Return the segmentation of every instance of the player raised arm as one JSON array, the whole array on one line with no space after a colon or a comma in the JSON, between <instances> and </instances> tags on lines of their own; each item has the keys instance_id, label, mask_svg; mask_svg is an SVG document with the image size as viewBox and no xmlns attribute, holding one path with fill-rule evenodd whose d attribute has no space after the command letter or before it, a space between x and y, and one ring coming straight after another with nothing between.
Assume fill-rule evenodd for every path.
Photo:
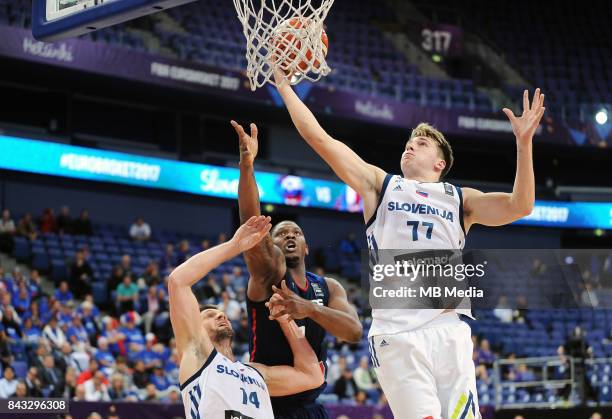
<instances>
[{"instance_id":1,"label":"player raised arm","mask_svg":"<svg viewBox=\"0 0 612 419\"><path fill-rule=\"evenodd\" d=\"M524 91L523 102L524 111L520 117L516 117L510 109L504 108L503 110L510 120L517 144L517 169L512 193L486 193L470 188L462 188L464 199L465 223L466 232L472 224L481 224L489 226L497 226L510 223L530 214L533 209L535 200L535 187L532 146L533 137L544 113L544 96L538 87L534 94L533 100L530 106L528 90Z\"/></svg>"},{"instance_id":2,"label":"player raised arm","mask_svg":"<svg viewBox=\"0 0 612 419\"><path fill-rule=\"evenodd\" d=\"M378 198L386 173L381 169L362 160L353 150L343 143L333 138L323 129L307 106L300 100L282 74L278 69L275 73L275 80L279 92L290 114L293 123L302 137L314 150L332 169L339 178L361 195L364 201L364 217L368 221L376 209Z\"/></svg>"},{"instance_id":3,"label":"player raised arm","mask_svg":"<svg viewBox=\"0 0 612 419\"><path fill-rule=\"evenodd\" d=\"M285 316L280 316L277 319L284 334L292 350L294 362L292 366L267 366L255 363L251 364L262 374L272 397L277 397L290 395L300 393L321 386L325 379L322 367L319 362L315 353L302 332L294 321ZM275 294L271 297L270 301L274 301L279 295ZM274 313L278 308L271 308L271 312Z\"/></svg>"},{"instance_id":4,"label":"player raised arm","mask_svg":"<svg viewBox=\"0 0 612 419\"><path fill-rule=\"evenodd\" d=\"M168 283L169 293L170 316L180 359L185 354L193 355L185 360L193 366L187 365L185 369L193 373L209 355L213 349L213 345L208 335L200 330L201 324L199 306L191 287L205 276L213 269L222 263L253 247L269 232L271 226L269 217L258 216L260 217L252 217L238 229L231 240L195 255L190 258L179 266L170 274ZM190 374L187 372L184 378L188 378Z\"/></svg>"},{"instance_id":5,"label":"player raised arm","mask_svg":"<svg viewBox=\"0 0 612 419\"><path fill-rule=\"evenodd\" d=\"M270 236L266 235L263 240L251 249L245 252L244 256L251 277L248 284L247 294L249 299L256 301L262 301L266 299L272 294L271 285L278 283L285 273L286 269L285 259L280 249L274 245ZM259 192L254 173L254 161L258 152L257 127L254 123L250 127L251 131L250 135L245 132L242 126L234 121L230 122L238 134L240 151L240 172L238 194L240 220L242 224L251 217L261 215Z\"/></svg>"}]
</instances>

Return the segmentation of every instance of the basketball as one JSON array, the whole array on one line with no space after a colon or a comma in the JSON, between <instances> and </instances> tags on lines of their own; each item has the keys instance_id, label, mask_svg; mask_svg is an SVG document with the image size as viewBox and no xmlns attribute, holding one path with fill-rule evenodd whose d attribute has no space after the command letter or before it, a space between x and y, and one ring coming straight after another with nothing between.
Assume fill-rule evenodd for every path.
<instances>
[{"instance_id":1,"label":"basketball","mask_svg":"<svg viewBox=\"0 0 612 419\"><path fill-rule=\"evenodd\" d=\"M291 73L302 72L308 72L311 67L309 63L312 63L312 68L317 69L320 67L320 57L314 57L313 63L313 54L318 53L309 46L308 38L312 35L311 20L299 17L295 17L287 20L278 26L273 37L274 49L274 56L281 61L281 68L286 71ZM324 29L321 29L321 52L324 59L327 55L329 44L328 37ZM296 63L298 55L306 59Z\"/></svg>"}]
</instances>

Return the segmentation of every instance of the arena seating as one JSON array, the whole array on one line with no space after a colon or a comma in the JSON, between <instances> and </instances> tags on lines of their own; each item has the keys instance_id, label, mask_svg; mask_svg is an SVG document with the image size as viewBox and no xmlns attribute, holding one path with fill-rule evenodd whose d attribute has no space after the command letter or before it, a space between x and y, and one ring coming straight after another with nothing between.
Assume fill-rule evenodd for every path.
<instances>
[{"instance_id":1,"label":"arena seating","mask_svg":"<svg viewBox=\"0 0 612 419\"><path fill-rule=\"evenodd\" d=\"M396 49L374 22L394 22L394 14L379 2L375 5L366 0L356 2L337 2L327 21L330 43L329 63L333 73L321 83L335 88L391 98L399 101L435 107L493 111L491 102L486 94L477 91L471 80L438 79L421 75L415 65L408 63L403 54ZM159 53L159 49L146 47L143 39L128 29L144 27L159 41L159 47L171 50L181 59L241 71L246 68L245 43L241 27L231 3L220 0L203 0L196 3L166 11L179 24L182 31L170 30L165 25L156 25L146 18L83 35L83 38L140 51ZM0 0L0 24L30 27L31 14L29 2Z\"/></svg>"},{"instance_id":2,"label":"arena seating","mask_svg":"<svg viewBox=\"0 0 612 419\"><path fill-rule=\"evenodd\" d=\"M503 358L513 355L518 358L555 357L575 327L579 326L586 331L586 340L594 359L587 369L587 375L593 389L601 400L612 400L611 390L612 344L609 339L612 322L612 309L586 310L552 310L530 309L503 321L495 310L475 310L477 321L469 321L477 344L486 339L489 343L494 357ZM92 283L94 303L103 311L96 315L101 334L105 335L108 321L102 321L107 310L112 315L114 308L108 301L107 283L114 266L119 263L123 255L131 255L132 268L137 277L143 275L150 261L159 261L164 254L166 243L176 244L186 240L190 246L189 254L200 250L203 239L215 244L217 239L167 231L154 232L152 239L145 243L135 243L128 237L126 226L99 224L94 224L94 234L90 236L59 235L54 233L41 234L34 240L17 236L15 240L14 255L18 260L48 274L55 283L69 278L69 268L76 251L86 247L90 253L89 262L94 272ZM349 238L322 252L325 268L332 272L342 272L345 278L359 273L359 250L355 243ZM491 269L502 272L508 286L499 288L502 295L528 294L527 282L533 280L532 266L521 267L507 262L492 264ZM329 362L331 368L342 358L350 370L354 370L362 357L370 358L366 338L358 345L349 345L338 342L332 337L327 337ZM503 403L526 403L559 402L562 396L557 390L545 389L530 392L511 386L503 389L501 397ZM497 396L494 384L492 364L486 363L481 365L480 348L475 347L474 358L477 366L479 396L481 405L494 404ZM18 377L24 377L34 358L35 345L11 332L13 340L9 346L15 360L12 364ZM243 274L232 278L231 286L236 290L243 290L246 285L246 267L243 258L236 258L217 269L213 274L221 290L226 284L221 280L224 274L232 274L237 266ZM167 369L165 379L151 377L158 386L159 394L166 394L174 373L169 351L163 361ZM13 305L17 300L18 279L10 272L4 272L1 294L12 294ZM371 321L360 294L353 289L349 291L363 320L364 336L368 333ZM48 319L56 309L55 296L36 298L42 318ZM352 399L340 400L335 393L332 381L321 398L328 403L355 403ZM67 310L65 304L60 304L60 323L82 310L82 305ZM556 276L554 269L540 271L537 280L545 285ZM377 403L380 396L379 389L367 390L369 404ZM123 328L132 314L128 313L115 318ZM603 293L600 297L604 306L612 307L612 299ZM593 272L610 271L609 264L594 266ZM244 342L235 348L246 355L247 347ZM141 389L129 394L136 398L143 398ZM22 322L29 316L30 311L26 310L22 315ZM97 334L89 337L93 342L97 342ZM242 327L237 320L233 325L238 329ZM239 304L244 294L237 293ZM141 296L147 292L146 287L140 290ZM144 335L138 332L136 342ZM128 329L120 329L131 335Z\"/></svg>"}]
</instances>

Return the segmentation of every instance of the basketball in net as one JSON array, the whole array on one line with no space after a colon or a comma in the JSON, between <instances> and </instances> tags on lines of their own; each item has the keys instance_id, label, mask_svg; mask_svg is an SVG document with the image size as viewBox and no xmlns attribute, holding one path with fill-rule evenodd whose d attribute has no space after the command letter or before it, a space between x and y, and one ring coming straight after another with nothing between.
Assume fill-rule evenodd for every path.
<instances>
[{"instance_id":1,"label":"basketball in net","mask_svg":"<svg viewBox=\"0 0 612 419\"><path fill-rule=\"evenodd\" d=\"M312 31L311 30L312 21L308 18L294 17L283 22L276 29L272 41L273 60L282 70L291 75L298 73L305 73L311 70L319 70L322 62L327 55L329 44L329 39L324 29L321 29L320 44L315 41L313 46L310 39Z\"/></svg>"},{"instance_id":2,"label":"basketball in net","mask_svg":"<svg viewBox=\"0 0 612 419\"><path fill-rule=\"evenodd\" d=\"M287 80L294 86L304 80L315 82L332 72L326 60L329 43L324 27L324 21L335 0L233 0L237 12L237 16L241 23L246 41L246 56L247 63L246 74L249 79L252 91L269 83L276 85L274 74L277 69L284 71Z\"/></svg>"}]
</instances>

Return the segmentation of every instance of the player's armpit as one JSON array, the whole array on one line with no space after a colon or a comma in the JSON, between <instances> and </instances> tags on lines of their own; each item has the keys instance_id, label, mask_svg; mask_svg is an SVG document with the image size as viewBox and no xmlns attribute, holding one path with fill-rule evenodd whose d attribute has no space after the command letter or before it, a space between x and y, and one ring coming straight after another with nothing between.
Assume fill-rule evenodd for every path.
<instances>
[{"instance_id":1,"label":"player's armpit","mask_svg":"<svg viewBox=\"0 0 612 419\"><path fill-rule=\"evenodd\" d=\"M499 192L487 193L471 188L462 188L464 203L464 221L466 233L472 224L481 224L487 226L499 226L511 223L527 215L531 212L532 208L518 203L513 200L512 194Z\"/></svg>"},{"instance_id":2,"label":"player's armpit","mask_svg":"<svg viewBox=\"0 0 612 419\"><path fill-rule=\"evenodd\" d=\"M263 376L271 397L277 397L286 396L299 393L320 387L324 382L324 376L321 365L317 364L313 367L316 371L305 372L290 366L266 366L262 364L252 363L250 365L258 370Z\"/></svg>"}]
</instances>

